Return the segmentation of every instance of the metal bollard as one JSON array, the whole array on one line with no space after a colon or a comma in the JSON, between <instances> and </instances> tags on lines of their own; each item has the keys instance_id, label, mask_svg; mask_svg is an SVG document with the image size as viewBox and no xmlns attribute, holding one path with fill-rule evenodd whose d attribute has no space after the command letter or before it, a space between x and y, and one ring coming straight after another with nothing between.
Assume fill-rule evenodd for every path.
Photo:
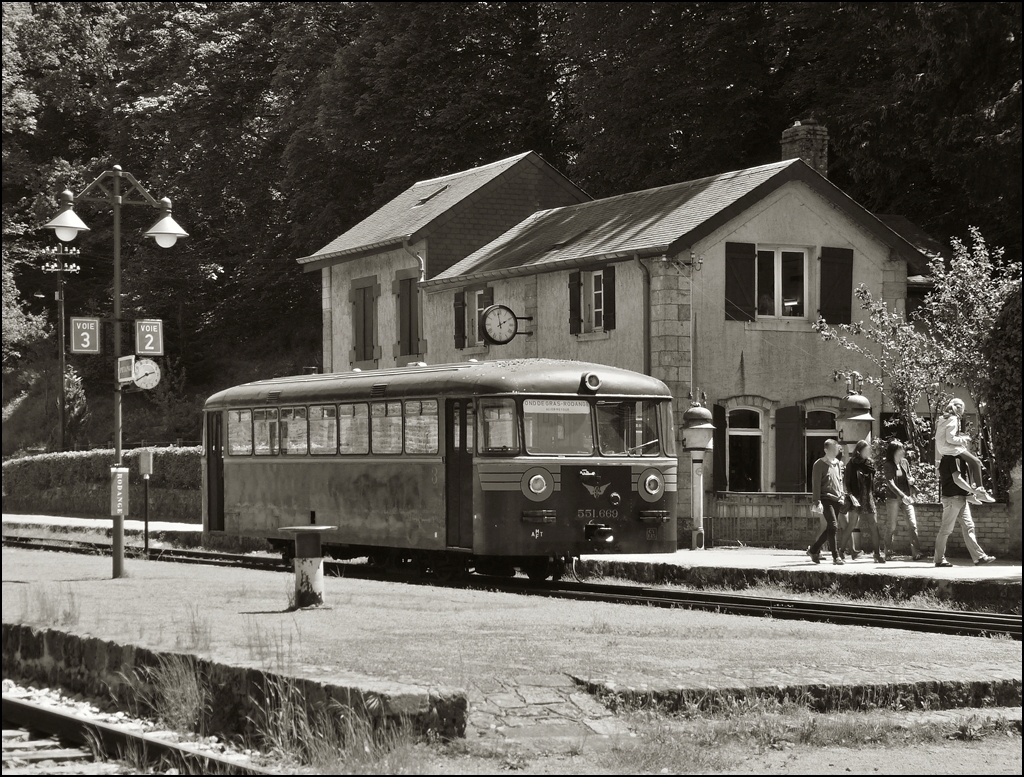
<instances>
[{"instance_id":1,"label":"metal bollard","mask_svg":"<svg viewBox=\"0 0 1024 777\"><path fill-rule=\"evenodd\" d=\"M321 546L321 532L335 530L337 526L313 526L301 526L281 527L278 531L294 534L296 551L294 559L295 581L295 608L318 607L324 604L323 560Z\"/></svg>"}]
</instances>

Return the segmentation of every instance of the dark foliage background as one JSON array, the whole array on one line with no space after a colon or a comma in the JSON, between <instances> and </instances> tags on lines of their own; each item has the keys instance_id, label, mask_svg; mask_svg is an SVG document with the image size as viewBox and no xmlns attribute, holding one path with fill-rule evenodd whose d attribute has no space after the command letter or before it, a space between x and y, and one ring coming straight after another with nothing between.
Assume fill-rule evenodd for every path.
<instances>
[{"instance_id":1,"label":"dark foliage background","mask_svg":"<svg viewBox=\"0 0 1024 777\"><path fill-rule=\"evenodd\" d=\"M944 242L976 225L992 245L1005 246L1005 261L1021 261L1021 5L1017 3L288 3L4 3L3 28L3 284L4 449L31 444L31 429L56 423L53 401L41 395L39 376L53 372L53 277L40 273L41 249L56 240L39 226L55 213L59 191L78 191L114 163L135 175L155 197L169 196L190 238L165 253L140 237L155 215L146 208L124 208L123 273L125 316L165 319L170 382L161 393L128 396L125 441L199 438L197 402L230 383L299 371L320 360L319 275L302 273L294 260L321 247L417 179L439 176L532 148L596 197L626 192L777 160L780 131L797 119L815 118L830 129L831 178L868 209L905 215ZM82 205L78 212L93 230L80 239L82 272L67 284L67 313L110 315L110 210ZM81 445L109 438L111 361L109 357L72 358L90 407L74 435ZM15 401L42 403L44 419L9 444L6 423ZM37 444L56 436L40 427Z\"/></svg>"}]
</instances>

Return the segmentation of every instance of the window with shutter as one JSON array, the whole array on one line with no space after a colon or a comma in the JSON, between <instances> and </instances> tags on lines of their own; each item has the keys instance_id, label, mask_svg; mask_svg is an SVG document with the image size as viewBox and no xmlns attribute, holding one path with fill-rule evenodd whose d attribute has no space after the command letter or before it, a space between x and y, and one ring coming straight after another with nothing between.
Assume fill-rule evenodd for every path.
<instances>
[{"instance_id":1,"label":"window with shutter","mask_svg":"<svg viewBox=\"0 0 1024 777\"><path fill-rule=\"evenodd\" d=\"M804 469L804 438L803 429L804 425L803 412L799 406L780 407L776 412L775 421L776 481L776 492L804 492L806 479Z\"/></svg>"},{"instance_id":2,"label":"window with shutter","mask_svg":"<svg viewBox=\"0 0 1024 777\"><path fill-rule=\"evenodd\" d=\"M727 414L724 406L715 404L712 409L714 427L712 452L713 472L713 484L715 492L724 492L728 490L727 454Z\"/></svg>"},{"instance_id":3,"label":"window with shutter","mask_svg":"<svg viewBox=\"0 0 1024 777\"><path fill-rule=\"evenodd\" d=\"M570 272L568 281L569 305L569 330L570 334L579 334L582 329L581 297L582 281L582 275L580 271Z\"/></svg>"},{"instance_id":4,"label":"window with shutter","mask_svg":"<svg viewBox=\"0 0 1024 777\"><path fill-rule=\"evenodd\" d=\"M454 306L454 341L456 349L464 349L466 346L466 307L465 292L461 291L455 293Z\"/></svg>"},{"instance_id":5,"label":"window with shutter","mask_svg":"<svg viewBox=\"0 0 1024 777\"><path fill-rule=\"evenodd\" d=\"M600 269L582 271L571 273L569 278L570 308L570 333L574 334L612 331L616 326L615 265L609 265Z\"/></svg>"},{"instance_id":6,"label":"window with shutter","mask_svg":"<svg viewBox=\"0 0 1024 777\"><path fill-rule=\"evenodd\" d=\"M848 248L822 247L820 265L820 292L819 315L830 324L850 324L852 320L853 250Z\"/></svg>"},{"instance_id":7,"label":"window with shutter","mask_svg":"<svg viewBox=\"0 0 1024 777\"><path fill-rule=\"evenodd\" d=\"M754 321L756 309L755 300L755 278L757 257L755 244L726 242L725 316L726 320L745 321Z\"/></svg>"},{"instance_id":8,"label":"window with shutter","mask_svg":"<svg viewBox=\"0 0 1024 777\"><path fill-rule=\"evenodd\" d=\"M762 470L762 415L758 410L742 408L729 410L728 417L728 490L738 492L761 492Z\"/></svg>"},{"instance_id":9,"label":"window with shutter","mask_svg":"<svg viewBox=\"0 0 1024 777\"><path fill-rule=\"evenodd\" d=\"M407 364L423 353L424 343L420 338L420 305L419 274L417 269L397 271L392 287L396 296L397 340L393 348L393 354L399 366Z\"/></svg>"},{"instance_id":10,"label":"window with shutter","mask_svg":"<svg viewBox=\"0 0 1024 777\"><path fill-rule=\"evenodd\" d=\"M382 352L377 340L377 303L380 293L380 286L375 275L352 281L349 296L352 306L352 320L353 346L350 352L350 361L353 367L368 368L375 368Z\"/></svg>"}]
</instances>

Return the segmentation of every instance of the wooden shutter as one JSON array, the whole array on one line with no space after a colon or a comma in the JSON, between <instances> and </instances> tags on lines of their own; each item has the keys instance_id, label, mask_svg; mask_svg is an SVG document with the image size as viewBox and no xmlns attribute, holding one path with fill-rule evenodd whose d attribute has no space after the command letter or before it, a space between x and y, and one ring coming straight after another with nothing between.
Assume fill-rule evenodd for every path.
<instances>
[{"instance_id":1,"label":"wooden shutter","mask_svg":"<svg viewBox=\"0 0 1024 777\"><path fill-rule=\"evenodd\" d=\"M481 290L477 314L477 326L478 338L482 340L483 324L481 313L494 303L494 291L493 287L487 287Z\"/></svg>"},{"instance_id":2,"label":"wooden shutter","mask_svg":"<svg viewBox=\"0 0 1024 777\"><path fill-rule=\"evenodd\" d=\"M614 330L616 323L615 282L615 269L614 265L610 265L603 269L604 316L603 317L603 329L606 331Z\"/></svg>"},{"instance_id":3,"label":"wooden shutter","mask_svg":"<svg viewBox=\"0 0 1024 777\"><path fill-rule=\"evenodd\" d=\"M724 406L715 404L712 409L714 430L713 439L713 487L716 492L723 492L728 490L728 483L726 463L727 437L727 414Z\"/></svg>"},{"instance_id":4,"label":"wooden shutter","mask_svg":"<svg viewBox=\"0 0 1024 777\"><path fill-rule=\"evenodd\" d=\"M806 492L804 429L804 412L797 406L779 408L776 413L775 422L776 492Z\"/></svg>"},{"instance_id":5,"label":"wooden shutter","mask_svg":"<svg viewBox=\"0 0 1024 777\"><path fill-rule=\"evenodd\" d=\"M575 335L580 333L582 328L581 299L581 288L582 284L580 271L569 273L568 292L569 290L569 333Z\"/></svg>"},{"instance_id":6,"label":"wooden shutter","mask_svg":"<svg viewBox=\"0 0 1024 777\"><path fill-rule=\"evenodd\" d=\"M755 295L756 249L754 244L726 242L725 320L746 321L754 321L756 309Z\"/></svg>"},{"instance_id":7,"label":"wooden shutter","mask_svg":"<svg viewBox=\"0 0 1024 777\"><path fill-rule=\"evenodd\" d=\"M853 250L848 248L822 247L820 263L820 288L819 315L830 324L850 324L852 320L852 300Z\"/></svg>"},{"instance_id":8,"label":"wooden shutter","mask_svg":"<svg viewBox=\"0 0 1024 777\"><path fill-rule=\"evenodd\" d=\"M353 306L352 312L353 320L353 347L350 353L352 363L365 360L364 349L366 315L365 306L365 293L363 288L351 289L350 296Z\"/></svg>"},{"instance_id":9,"label":"wooden shutter","mask_svg":"<svg viewBox=\"0 0 1024 777\"><path fill-rule=\"evenodd\" d=\"M466 346L466 312L465 292L461 291L455 293L454 304L454 341L456 349L464 349Z\"/></svg>"}]
</instances>

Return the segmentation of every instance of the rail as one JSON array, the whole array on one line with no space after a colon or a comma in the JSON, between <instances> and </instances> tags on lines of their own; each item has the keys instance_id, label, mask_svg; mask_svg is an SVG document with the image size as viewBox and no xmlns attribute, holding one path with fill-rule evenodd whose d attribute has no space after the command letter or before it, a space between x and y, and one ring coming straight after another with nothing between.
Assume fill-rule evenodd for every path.
<instances>
[{"instance_id":1,"label":"rail","mask_svg":"<svg viewBox=\"0 0 1024 777\"><path fill-rule=\"evenodd\" d=\"M520 578L504 579L485 576L470 576L446 583L412 576L400 577L401 582L452 586L567 599L706 610L729 614L804 620L938 633L980 636L1005 635L1017 640L1022 639L1022 622L1019 614L1010 614L884 606L700 591L684 591L637 586L566 582L539 584ZM288 572L292 568L278 558L192 550L152 549L147 553L141 548L129 548L125 552L150 559ZM111 552L109 543L19 537L4 534L3 545L32 549L103 554ZM396 579L381 569L363 564L324 562L325 575L374 580Z\"/></svg>"}]
</instances>

